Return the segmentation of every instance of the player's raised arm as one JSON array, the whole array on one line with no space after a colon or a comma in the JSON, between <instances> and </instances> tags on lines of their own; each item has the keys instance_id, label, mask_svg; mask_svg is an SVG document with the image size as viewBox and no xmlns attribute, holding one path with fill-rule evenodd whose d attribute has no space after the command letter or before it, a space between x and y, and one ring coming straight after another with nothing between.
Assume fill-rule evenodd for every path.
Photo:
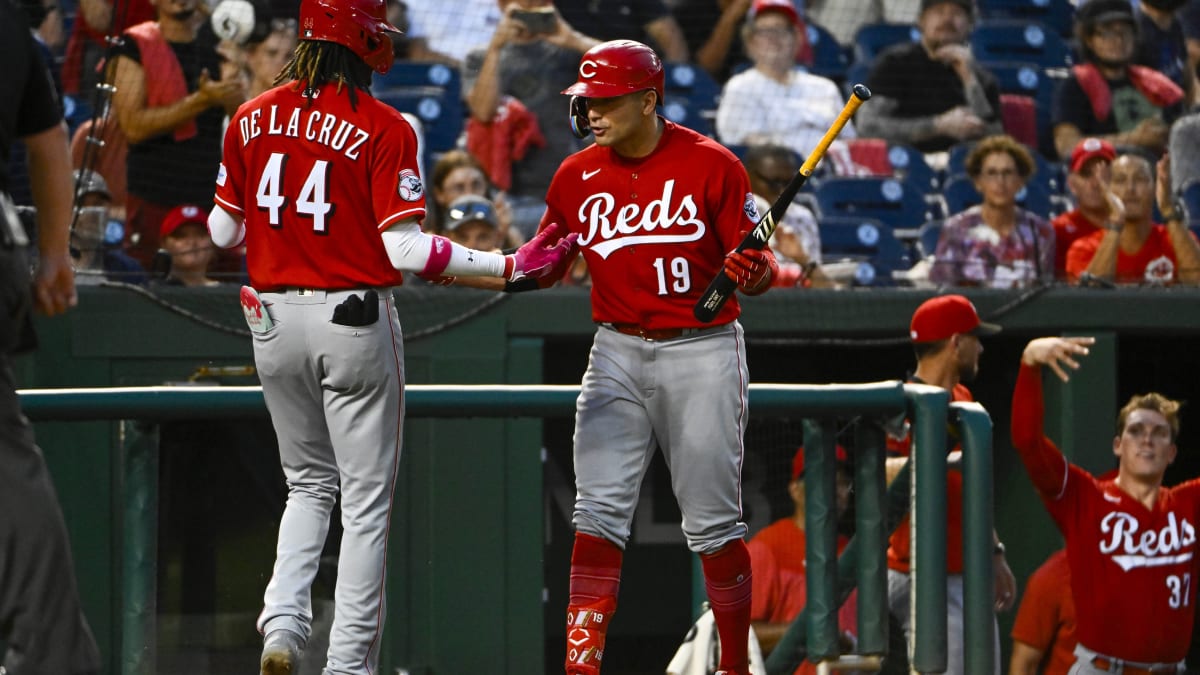
<instances>
[{"instance_id":1,"label":"player's raised arm","mask_svg":"<svg viewBox=\"0 0 1200 675\"><path fill-rule=\"evenodd\" d=\"M1088 355L1088 346L1094 343L1094 337L1073 337L1067 338L1049 337L1032 340L1024 350L1012 404L1011 438L1036 488L1045 495L1055 498L1061 494L1067 470L1067 460L1044 432L1044 405L1041 378L1042 366L1048 367L1064 382L1069 379L1065 367L1074 370L1079 368L1078 357Z\"/></svg>"}]
</instances>

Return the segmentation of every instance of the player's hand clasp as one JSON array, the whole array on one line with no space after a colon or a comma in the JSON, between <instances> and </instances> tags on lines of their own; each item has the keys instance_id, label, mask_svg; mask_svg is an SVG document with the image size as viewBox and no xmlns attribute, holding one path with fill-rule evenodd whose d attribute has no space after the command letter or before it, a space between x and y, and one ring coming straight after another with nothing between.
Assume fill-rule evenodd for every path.
<instances>
[{"instance_id":1,"label":"player's hand clasp","mask_svg":"<svg viewBox=\"0 0 1200 675\"><path fill-rule=\"evenodd\" d=\"M578 235L574 233L563 235L567 228L557 223L551 223L518 249L514 254L507 256L512 260L511 271L507 277L510 282L526 278L540 279L559 269L565 269L563 262L576 254Z\"/></svg>"}]
</instances>

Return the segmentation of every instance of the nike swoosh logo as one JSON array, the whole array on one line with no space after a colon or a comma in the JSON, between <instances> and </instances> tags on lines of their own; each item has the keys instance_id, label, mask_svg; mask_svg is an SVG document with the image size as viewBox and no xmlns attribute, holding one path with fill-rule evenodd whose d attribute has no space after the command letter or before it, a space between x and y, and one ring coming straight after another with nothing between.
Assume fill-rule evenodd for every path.
<instances>
[{"instance_id":1,"label":"nike swoosh logo","mask_svg":"<svg viewBox=\"0 0 1200 675\"><path fill-rule=\"evenodd\" d=\"M597 169L592 171L584 171L582 174L582 180L586 181L597 174L601 171L601 169Z\"/></svg>"}]
</instances>

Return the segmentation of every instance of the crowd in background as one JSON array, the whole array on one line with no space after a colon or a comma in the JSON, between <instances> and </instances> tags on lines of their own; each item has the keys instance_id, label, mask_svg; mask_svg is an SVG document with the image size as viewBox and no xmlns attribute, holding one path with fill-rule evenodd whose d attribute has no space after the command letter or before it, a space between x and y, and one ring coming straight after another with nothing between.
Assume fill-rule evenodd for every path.
<instances>
[{"instance_id":1,"label":"crowd in background","mask_svg":"<svg viewBox=\"0 0 1200 675\"><path fill-rule=\"evenodd\" d=\"M378 96L408 113L422 137L426 179L434 196L425 228L442 232L451 200L469 191L491 202L474 221L488 233L474 242L504 249L527 239L539 225L550 177L561 160L585 144L570 133L563 88L572 82L579 55L600 41L627 38L653 45L669 67L664 116L711 135L744 159L761 204L770 204L786 184L781 173L764 179L764 156L792 155L783 166L799 166L838 114L854 82L865 82L874 94L829 150L772 241L785 266L775 285L806 287L924 285L1017 288L1048 284L1193 284L1200 280L1200 252L1190 228L1200 229L1200 165L1192 158L1200 40L1200 0L1049 0L1022 11L1006 0L633 0L581 3L540 0L466 0L431 4L389 0L389 16L406 31L393 42L400 67L418 63L445 74L438 84L377 76ZM80 276L140 283L206 284L243 277L240 252L198 251L211 245L195 237L186 249L168 244L167 214L182 206L209 207L224 124L238 105L268 89L296 43L296 3L288 0L23 0L31 26L55 71L71 130L80 190L95 174L105 183L109 209L99 239L76 219L76 248L97 254L80 257ZM204 274L172 273L173 250L204 259ZM18 202L30 203L18 175L14 191ZM587 284L582 264L566 281Z\"/></svg>"}]
</instances>

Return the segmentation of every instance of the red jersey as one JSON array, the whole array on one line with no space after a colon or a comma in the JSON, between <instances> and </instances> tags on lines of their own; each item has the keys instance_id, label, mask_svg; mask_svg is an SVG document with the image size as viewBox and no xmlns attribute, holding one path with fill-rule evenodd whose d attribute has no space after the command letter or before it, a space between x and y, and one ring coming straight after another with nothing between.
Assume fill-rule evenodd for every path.
<instances>
[{"instance_id":1,"label":"red jersey","mask_svg":"<svg viewBox=\"0 0 1200 675\"><path fill-rule=\"evenodd\" d=\"M635 324L647 329L704 327L693 315L693 308L712 279L722 271L725 256L758 221L758 214L747 173L737 157L715 141L664 119L664 128L657 146L649 155L636 159L621 158L611 149L594 144L567 158L556 172L547 195L548 208L541 227L557 221L580 235L579 242L592 280L593 321ZM712 324L724 324L736 319L741 311L735 295L730 297Z\"/></svg>"},{"instance_id":2,"label":"red jersey","mask_svg":"<svg viewBox=\"0 0 1200 675\"><path fill-rule=\"evenodd\" d=\"M963 570L962 535L962 503L963 481L961 471L947 470L946 520L947 542L947 574L961 574ZM889 538L888 568L908 574L911 551L910 532L910 518L908 514ZM888 438L887 445L891 454L906 456L910 455L911 433L903 439ZM952 389L950 398L952 402L969 402L974 400L972 395L965 385L959 384ZM948 448L949 453L959 448Z\"/></svg>"},{"instance_id":3,"label":"red jersey","mask_svg":"<svg viewBox=\"0 0 1200 675\"><path fill-rule=\"evenodd\" d=\"M1076 660L1073 650L1076 644L1075 631L1075 612L1070 590L1070 573L1066 549L1060 549L1049 557L1030 577L1012 631L1012 637L1044 653L1042 675L1066 675Z\"/></svg>"},{"instance_id":4,"label":"red jersey","mask_svg":"<svg viewBox=\"0 0 1200 675\"><path fill-rule=\"evenodd\" d=\"M807 605L806 568L806 534L790 517L776 521L758 532L747 545L751 560L753 584L752 589L751 620L775 623L791 623ZM838 613L839 632L857 634L856 592L843 603ZM799 675L808 675L816 672L815 666L807 658L795 672ZM848 543L846 538L838 536L839 555Z\"/></svg>"},{"instance_id":5,"label":"red jersey","mask_svg":"<svg viewBox=\"0 0 1200 675\"><path fill-rule=\"evenodd\" d=\"M248 272L252 286L261 291L289 288L343 289L396 286L402 283L401 273L392 266L382 243L381 232L402 219L425 217L425 196L417 165L415 133L399 112L358 90L357 110L352 109L348 91L330 83L320 88L311 105L294 82L272 89L241 106L228 125L215 199L220 206L245 218Z\"/></svg>"},{"instance_id":6,"label":"red jersey","mask_svg":"<svg viewBox=\"0 0 1200 675\"><path fill-rule=\"evenodd\" d=\"M1115 276L1116 283L1170 283L1178 280L1176 255L1165 225L1154 225L1141 249L1134 254L1128 254L1118 248ZM1099 247L1105 231L1100 230L1078 240L1071 246L1067 254L1067 271L1070 278L1077 279L1087 268Z\"/></svg>"},{"instance_id":7,"label":"red jersey","mask_svg":"<svg viewBox=\"0 0 1200 675\"><path fill-rule=\"evenodd\" d=\"M1192 634L1197 566L1196 524L1200 515L1200 480L1191 480L1173 488L1161 487L1152 510L1122 491L1113 480L1099 480L1069 462L1043 432L1043 404L1040 368L1022 364L1014 393L1012 409L1012 441L1048 511L1065 538L1070 570L1072 599L1076 608L1076 634L1080 645L1118 659L1148 663L1174 663L1186 658Z\"/></svg>"},{"instance_id":8,"label":"red jersey","mask_svg":"<svg viewBox=\"0 0 1200 675\"><path fill-rule=\"evenodd\" d=\"M1074 241L1103 229L1085 217L1080 210L1076 209L1061 214L1054 218L1051 224L1055 231L1055 277L1061 279L1067 278L1067 259L1068 251Z\"/></svg>"}]
</instances>

